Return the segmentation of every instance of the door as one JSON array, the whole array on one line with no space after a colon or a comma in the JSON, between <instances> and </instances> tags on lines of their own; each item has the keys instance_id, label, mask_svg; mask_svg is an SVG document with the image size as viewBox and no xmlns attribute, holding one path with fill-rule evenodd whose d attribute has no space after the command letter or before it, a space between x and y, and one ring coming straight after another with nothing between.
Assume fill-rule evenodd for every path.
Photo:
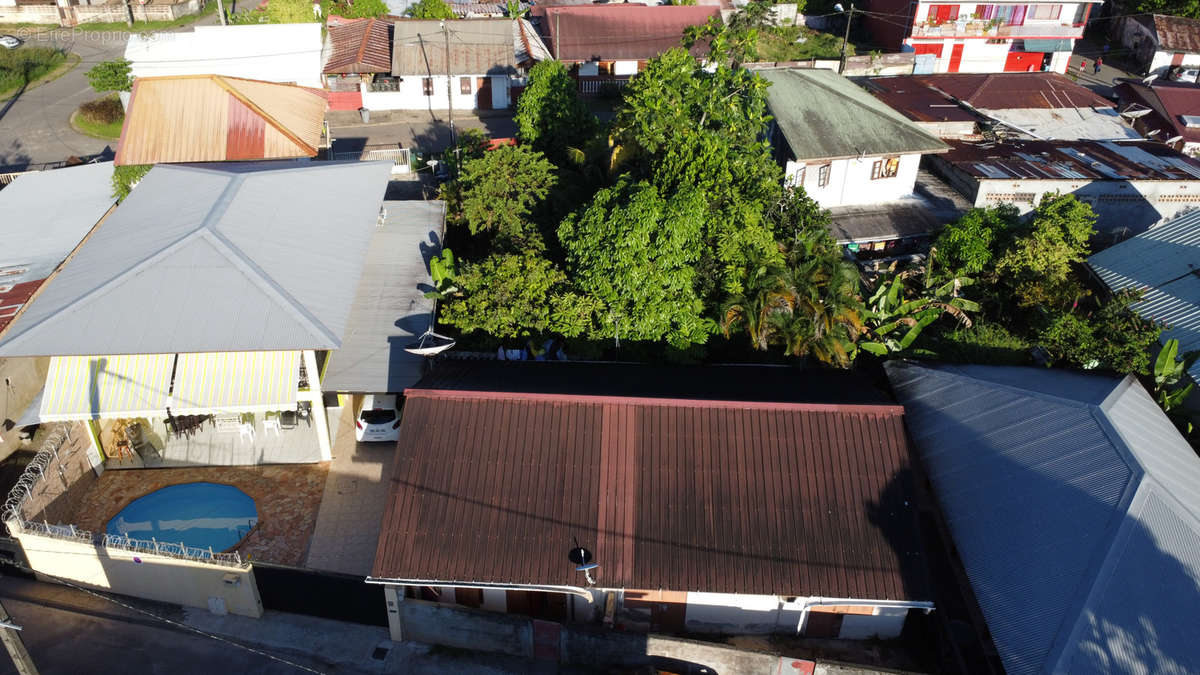
<instances>
[{"instance_id":1,"label":"door","mask_svg":"<svg viewBox=\"0 0 1200 675\"><path fill-rule=\"evenodd\" d=\"M485 77L480 77L476 79L476 108L482 110L488 110L493 109L491 85L489 78Z\"/></svg>"},{"instance_id":2,"label":"door","mask_svg":"<svg viewBox=\"0 0 1200 675\"><path fill-rule=\"evenodd\" d=\"M943 49L943 44L927 44L914 44L913 46L915 55L930 54L937 58L941 57Z\"/></svg>"},{"instance_id":3,"label":"door","mask_svg":"<svg viewBox=\"0 0 1200 675\"><path fill-rule=\"evenodd\" d=\"M1183 64L1184 53L1176 53L1172 55L1171 66L1179 66Z\"/></svg>"},{"instance_id":4,"label":"door","mask_svg":"<svg viewBox=\"0 0 1200 675\"><path fill-rule=\"evenodd\" d=\"M1040 70L1045 54L1038 52L1009 52L1006 59L1004 70L1006 72L1034 72Z\"/></svg>"},{"instance_id":5,"label":"door","mask_svg":"<svg viewBox=\"0 0 1200 675\"><path fill-rule=\"evenodd\" d=\"M933 5L930 10L930 17L934 20L935 24L941 24L954 21L958 18L959 5Z\"/></svg>"},{"instance_id":6,"label":"door","mask_svg":"<svg viewBox=\"0 0 1200 675\"><path fill-rule=\"evenodd\" d=\"M948 70L947 72L954 73L959 72L959 68L961 63L964 46L963 44L957 44L953 46L950 58Z\"/></svg>"}]
</instances>

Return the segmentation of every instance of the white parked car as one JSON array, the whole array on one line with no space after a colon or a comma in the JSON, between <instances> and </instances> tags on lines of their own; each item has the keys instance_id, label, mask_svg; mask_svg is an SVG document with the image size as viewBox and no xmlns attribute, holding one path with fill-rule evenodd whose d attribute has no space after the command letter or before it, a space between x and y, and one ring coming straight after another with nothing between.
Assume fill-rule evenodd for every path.
<instances>
[{"instance_id":1,"label":"white parked car","mask_svg":"<svg viewBox=\"0 0 1200 675\"><path fill-rule=\"evenodd\" d=\"M356 440L361 442L388 441L394 442L399 439L400 416L398 406L398 396L390 394L371 394L364 397L362 407L355 421L355 432Z\"/></svg>"},{"instance_id":2,"label":"white parked car","mask_svg":"<svg viewBox=\"0 0 1200 675\"><path fill-rule=\"evenodd\" d=\"M23 41L15 36L5 34L7 35L0 35L0 47L4 47L8 49L15 49L21 45Z\"/></svg>"},{"instance_id":3,"label":"white parked car","mask_svg":"<svg viewBox=\"0 0 1200 675\"><path fill-rule=\"evenodd\" d=\"M1185 67L1179 67L1172 70L1169 75L1169 79L1173 81L1188 82L1196 83L1200 74L1200 68L1193 66L1187 66Z\"/></svg>"}]
</instances>

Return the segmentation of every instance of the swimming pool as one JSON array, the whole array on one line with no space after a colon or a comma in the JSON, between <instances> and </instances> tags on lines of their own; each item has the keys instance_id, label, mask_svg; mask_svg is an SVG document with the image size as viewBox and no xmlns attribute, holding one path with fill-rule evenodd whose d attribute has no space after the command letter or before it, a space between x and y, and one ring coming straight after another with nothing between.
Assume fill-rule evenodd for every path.
<instances>
[{"instance_id":1,"label":"swimming pool","mask_svg":"<svg viewBox=\"0 0 1200 675\"><path fill-rule=\"evenodd\" d=\"M108 522L107 530L109 534L143 540L176 543L221 552L235 546L257 523L257 512L254 500L238 488L228 485L204 482L196 482L169 486L155 491L133 501Z\"/></svg>"}]
</instances>

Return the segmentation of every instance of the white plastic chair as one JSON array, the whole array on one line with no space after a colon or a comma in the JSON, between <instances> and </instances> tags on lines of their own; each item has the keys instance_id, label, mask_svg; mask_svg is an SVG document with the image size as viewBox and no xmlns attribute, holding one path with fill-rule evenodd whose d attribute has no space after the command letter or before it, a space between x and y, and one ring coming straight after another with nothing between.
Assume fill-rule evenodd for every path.
<instances>
[{"instance_id":1,"label":"white plastic chair","mask_svg":"<svg viewBox=\"0 0 1200 675\"><path fill-rule=\"evenodd\" d=\"M241 423L239 426L239 440L246 439L253 443L255 439L255 430L253 424L245 423Z\"/></svg>"},{"instance_id":2,"label":"white plastic chair","mask_svg":"<svg viewBox=\"0 0 1200 675\"><path fill-rule=\"evenodd\" d=\"M264 420L264 432L269 431L274 431L274 432L278 438L281 434L281 423L279 417L271 417Z\"/></svg>"}]
</instances>

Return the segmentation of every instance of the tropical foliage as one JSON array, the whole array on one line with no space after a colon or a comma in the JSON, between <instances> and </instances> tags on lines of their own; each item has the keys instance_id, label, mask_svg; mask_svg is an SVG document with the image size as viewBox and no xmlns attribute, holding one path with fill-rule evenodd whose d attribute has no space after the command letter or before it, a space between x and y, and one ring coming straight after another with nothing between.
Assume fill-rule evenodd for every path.
<instances>
[{"instance_id":1,"label":"tropical foliage","mask_svg":"<svg viewBox=\"0 0 1200 675\"><path fill-rule=\"evenodd\" d=\"M420 1L410 6L407 12L410 17L417 19L455 19L456 17L452 8L443 0L418 0Z\"/></svg>"},{"instance_id":2,"label":"tropical foliage","mask_svg":"<svg viewBox=\"0 0 1200 675\"><path fill-rule=\"evenodd\" d=\"M112 91L130 91L132 85L131 62L124 59L101 62L94 66L85 73L89 83L96 91L102 93Z\"/></svg>"}]
</instances>

